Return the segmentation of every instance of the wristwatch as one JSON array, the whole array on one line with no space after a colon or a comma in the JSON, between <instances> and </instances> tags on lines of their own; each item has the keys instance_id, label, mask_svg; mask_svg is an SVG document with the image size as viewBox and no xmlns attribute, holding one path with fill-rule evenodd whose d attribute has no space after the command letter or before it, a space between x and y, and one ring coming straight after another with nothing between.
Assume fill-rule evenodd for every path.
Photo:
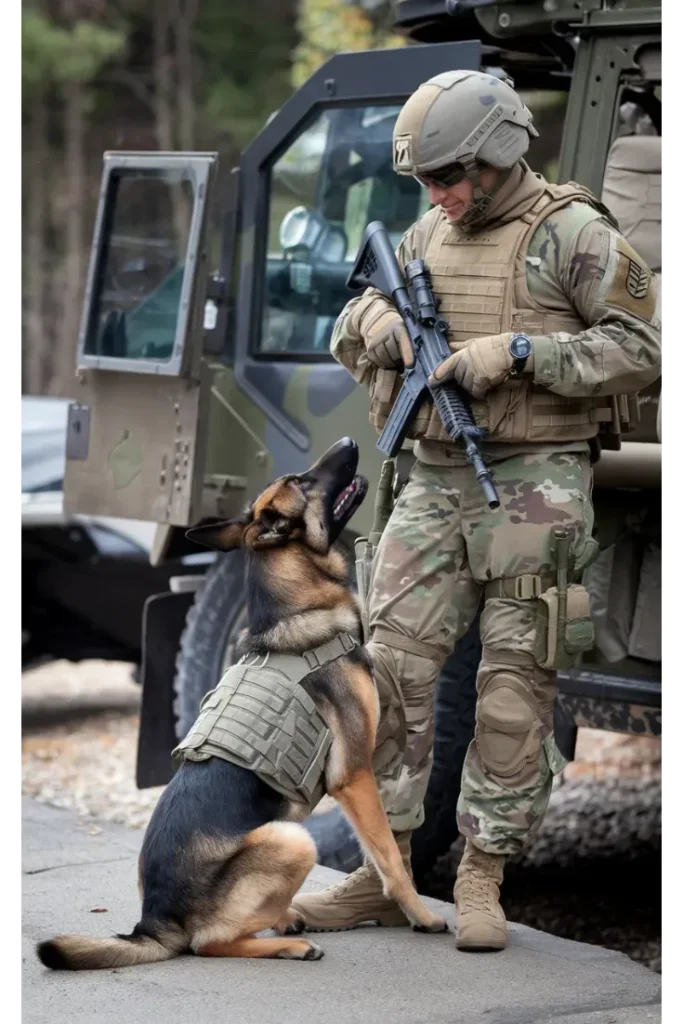
<instances>
[{"instance_id":1,"label":"wristwatch","mask_svg":"<svg viewBox=\"0 0 683 1024\"><path fill-rule=\"evenodd\" d=\"M513 334L509 344L509 352L513 359L513 367L511 371L511 375L520 375L523 371L527 361L532 351L532 345L530 337L522 332Z\"/></svg>"}]
</instances>

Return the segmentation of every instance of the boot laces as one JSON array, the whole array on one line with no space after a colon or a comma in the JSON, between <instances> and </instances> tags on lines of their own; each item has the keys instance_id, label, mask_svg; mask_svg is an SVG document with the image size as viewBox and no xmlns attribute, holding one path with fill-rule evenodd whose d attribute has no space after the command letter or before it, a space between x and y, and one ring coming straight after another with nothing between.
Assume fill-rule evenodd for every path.
<instances>
[{"instance_id":1,"label":"boot laces","mask_svg":"<svg viewBox=\"0 0 683 1024\"><path fill-rule=\"evenodd\" d=\"M342 894L359 884L368 881L375 872L373 864L364 864L346 877L343 881L339 883L336 889L337 894Z\"/></svg>"},{"instance_id":2,"label":"boot laces","mask_svg":"<svg viewBox=\"0 0 683 1024\"><path fill-rule=\"evenodd\" d=\"M464 910L481 911L487 913L493 913L498 903L493 887L494 883L488 878L479 873L471 872L458 884L458 902Z\"/></svg>"}]
</instances>

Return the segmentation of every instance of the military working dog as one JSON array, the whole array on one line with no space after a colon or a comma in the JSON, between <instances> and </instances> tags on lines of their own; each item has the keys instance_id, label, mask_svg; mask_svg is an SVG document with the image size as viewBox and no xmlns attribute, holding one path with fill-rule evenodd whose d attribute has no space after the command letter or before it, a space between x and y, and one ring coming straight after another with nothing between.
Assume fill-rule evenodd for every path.
<instances>
[{"instance_id":1,"label":"military working dog","mask_svg":"<svg viewBox=\"0 0 683 1024\"><path fill-rule=\"evenodd\" d=\"M301 821L325 790L339 802L382 878L386 894L396 899L416 931L444 932L447 923L424 907L406 871L379 797L371 763L380 712L370 659L362 643L362 620L357 598L350 586L346 559L332 546L366 495L367 481L357 474L358 446L347 437L328 450L307 473L283 476L267 488L239 519L197 527L187 535L219 552L245 548L249 628L241 635L239 655L257 668L268 659L318 650L342 634L347 638L343 653L305 675L300 684L322 722L327 741L316 798L308 801L291 799L265 781L261 773L215 755L198 760L184 759L160 798L147 828L139 860L139 889L142 902L141 919L130 934L103 938L60 936L38 944L37 953L44 965L54 969L109 968L165 960L186 953L223 957L259 957L316 960L323 951L301 935L304 920L289 904L316 861L316 847ZM272 928L278 934L271 938L254 934Z\"/></svg>"}]
</instances>

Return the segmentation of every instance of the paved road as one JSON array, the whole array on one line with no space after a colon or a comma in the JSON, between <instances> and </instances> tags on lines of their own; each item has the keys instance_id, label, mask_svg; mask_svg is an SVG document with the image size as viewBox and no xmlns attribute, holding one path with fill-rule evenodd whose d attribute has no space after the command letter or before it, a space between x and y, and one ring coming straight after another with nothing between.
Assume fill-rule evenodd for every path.
<instances>
[{"instance_id":1,"label":"paved road","mask_svg":"<svg viewBox=\"0 0 683 1024\"><path fill-rule=\"evenodd\" d=\"M557 938L520 925L512 925L510 947L502 953L482 955L458 953L451 935L417 935L406 929L367 929L317 936L327 955L319 962L235 960L225 961L183 957L166 963L103 971L53 973L42 967L32 951L36 941L61 932L101 935L130 930L138 918L136 859L142 833L110 824L94 827L69 813L25 799L23 810L23 1024L140 1024L157 1021L167 1024L396 1024L652 1024L661 1021L661 978L617 952ZM319 889L338 873L316 867L304 887ZM452 906L427 900L434 909L440 907L452 924ZM107 907L107 913L90 913L93 907Z\"/></svg>"}]
</instances>

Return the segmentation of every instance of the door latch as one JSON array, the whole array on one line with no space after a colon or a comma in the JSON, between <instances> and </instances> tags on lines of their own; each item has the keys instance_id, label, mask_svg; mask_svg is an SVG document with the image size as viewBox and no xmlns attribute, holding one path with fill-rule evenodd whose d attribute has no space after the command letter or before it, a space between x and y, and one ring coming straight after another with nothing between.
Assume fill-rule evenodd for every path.
<instances>
[{"instance_id":1,"label":"door latch","mask_svg":"<svg viewBox=\"0 0 683 1024\"><path fill-rule=\"evenodd\" d=\"M89 450L91 411L90 407L79 403L69 403L67 419L66 459L87 461Z\"/></svg>"}]
</instances>

